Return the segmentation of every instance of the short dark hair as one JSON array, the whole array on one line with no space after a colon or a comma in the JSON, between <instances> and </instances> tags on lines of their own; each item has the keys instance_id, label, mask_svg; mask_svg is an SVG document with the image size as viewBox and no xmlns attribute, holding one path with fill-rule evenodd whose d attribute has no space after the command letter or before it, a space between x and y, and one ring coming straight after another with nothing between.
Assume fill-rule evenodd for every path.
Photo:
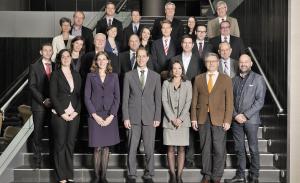
<instances>
[{"instance_id":1,"label":"short dark hair","mask_svg":"<svg viewBox=\"0 0 300 183\"><path fill-rule=\"evenodd\" d=\"M173 60L172 60L170 64L169 79L170 83L172 81L174 77L172 69L173 69L173 65L177 63L181 66L182 70L181 79L184 81L186 81L187 77L186 79L185 71L184 67L181 61L177 59Z\"/></svg>"},{"instance_id":2,"label":"short dark hair","mask_svg":"<svg viewBox=\"0 0 300 183\"><path fill-rule=\"evenodd\" d=\"M46 43L42 43L40 47L40 50L44 50L42 49L46 46L50 46L52 48L53 47L51 43L47 42Z\"/></svg>"},{"instance_id":3,"label":"short dark hair","mask_svg":"<svg viewBox=\"0 0 300 183\"><path fill-rule=\"evenodd\" d=\"M161 26L166 23L166 24L170 24L168 25L172 26L172 22L169 20L165 19L160 22Z\"/></svg>"},{"instance_id":4,"label":"short dark hair","mask_svg":"<svg viewBox=\"0 0 300 183\"><path fill-rule=\"evenodd\" d=\"M200 27L201 26L206 28L207 30L207 26L206 25L202 23L197 23L199 24L196 24L195 28L196 32L199 26Z\"/></svg>"},{"instance_id":5,"label":"short dark hair","mask_svg":"<svg viewBox=\"0 0 300 183\"><path fill-rule=\"evenodd\" d=\"M184 39L189 38L193 40L192 36L188 34L186 34L182 36L181 39L181 43L183 43Z\"/></svg>"},{"instance_id":6,"label":"short dark hair","mask_svg":"<svg viewBox=\"0 0 300 183\"><path fill-rule=\"evenodd\" d=\"M146 48L144 47L139 47L136 52L136 56L137 56L139 51L143 51L144 50L145 51L147 56L149 57L149 54Z\"/></svg>"},{"instance_id":7,"label":"short dark hair","mask_svg":"<svg viewBox=\"0 0 300 183\"><path fill-rule=\"evenodd\" d=\"M114 28L116 28L118 32L118 29L117 26L113 25L111 25L106 28L106 33L110 30Z\"/></svg>"},{"instance_id":8,"label":"short dark hair","mask_svg":"<svg viewBox=\"0 0 300 183\"><path fill-rule=\"evenodd\" d=\"M117 7L115 5L112 1L108 1L107 3L106 1L105 8L109 5L111 4L112 5L115 7Z\"/></svg>"},{"instance_id":9,"label":"short dark hair","mask_svg":"<svg viewBox=\"0 0 300 183\"><path fill-rule=\"evenodd\" d=\"M211 52L209 52L205 54L204 61L206 61L208 57L213 56L215 56L219 61L219 55L215 53Z\"/></svg>"},{"instance_id":10,"label":"short dark hair","mask_svg":"<svg viewBox=\"0 0 300 183\"><path fill-rule=\"evenodd\" d=\"M62 26L62 24L66 22L70 24L71 27L71 19L70 19L66 17L62 17L59 21L60 26Z\"/></svg>"},{"instance_id":11,"label":"short dark hair","mask_svg":"<svg viewBox=\"0 0 300 183\"><path fill-rule=\"evenodd\" d=\"M136 12L139 12L140 16L141 14L141 13L139 9L135 8L134 7L131 11L131 16L134 11Z\"/></svg>"},{"instance_id":12,"label":"short dark hair","mask_svg":"<svg viewBox=\"0 0 300 183\"><path fill-rule=\"evenodd\" d=\"M230 28L231 24L228 20L225 20L221 22L220 25L220 30L223 23L228 23Z\"/></svg>"}]
</instances>

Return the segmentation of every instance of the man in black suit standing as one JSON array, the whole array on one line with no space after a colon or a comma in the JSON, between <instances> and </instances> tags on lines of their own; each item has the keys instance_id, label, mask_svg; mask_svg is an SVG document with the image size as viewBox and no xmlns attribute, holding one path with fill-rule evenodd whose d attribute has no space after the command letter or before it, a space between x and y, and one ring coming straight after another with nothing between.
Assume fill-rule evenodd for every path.
<instances>
[{"instance_id":1,"label":"man in black suit standing","mask_svg":"<svg viewBox=\"0 0 300 183\"><path fill-rule=\"evenodd\" d=\"M171 2L167 2L165 5L165 17L163 17L156 19L153 26L152 33L153 40L160 39L163 35L161 31L162 25L161 26L161 21L165 20L165 19L170 21L171 23L172 30L171 37L175 40L176 44L176 45L180 43L182 35L184 34L184 27L181 21L178 19L174 17L175 13L175 8L176 8L175 4Z\"/></svg>"},{"instance_id":2,"label":"man in black suit standing","mask_svg":"<svg viewBox=\"0 0 300 183\"><path fill-rule=\"evenodd\" d=\"M213 52L218 53L219 45L221 42L225 42L229 43L232 49L232 53L231 53L230 57L236 60L238 60L241 54L242 55L245 51L245 47L243 42L241 38L234 36L230 34L230 26L231 26L229 21L222 21L220 25L220 31L221 35L219 36L213 37L215 38L210 39L210 42L213 46Z\"/></svg>"},{"instance_id":3,"label":"man in black suit standing","mask_svg":"<svg viewBox=\"0 0 300 183\"><path fill-rule=\"evenodd\" d=\"M167 78L169 67L169 63L172 57L176 56L177 52L176 45L174 40L171 36L172 29L170 20L163 20L161 23L161 31L163 35L163 37L154 41L151 48L153 66L155 71L160 74L163 80Z\"/></svg>"},{"instance_id":4,"label":"man in black suit standing","mask_svg":"<svg viewBox=\"0 0 300 183\"><path fill-rule=\"evenodd\" d=\"M30 65L29 78L29 88L31 92L32 97L31 104L31 108L33 116L34 129L33 136L33 144L35 163L35 168L41 168L41 141L43 133L43 125L45 122L49 122L50 116L50 110L52 105L49 96L49 81L51 73L54 68L54 63L51 62L51 57L53 53L52 44L50 43L45 43L41 46L40 53L42 57L36 62Z\"/></svg>"},{"instance_id":5,"label":"man in black suit standing","mask_svg":"<svg viewBox=\"0 0 300 183\"><path fill-rule=\"evenodd\" d=\"M116 8L114 3L109 1L109 2L106 3L105 14L104 18L98 21L96 27L96 33L102 33L106 34L107 28L107 27L112 25L117 27L117 35L116 40L122 43L122 37L123 27L121 22L115 18L114 19L115 13Z\"/></svg>"},{"instance_id":6,"label":"man in black suit standing","mask_svg":"<svg viewBox=\"0 0 300 183\"><path fill-rule=\"evenodd\" d=\"M143 27L140 23L141 18L140 13L141 12L137 9L133 9L132 11L131 9L131 23L124 29L123 40L123 50L125 51L129 50L129 46L128 43L129 37L133 34L135 34L139 36L140 32L141 31Z\"/></svg>"},{"instance_id":7,"label":"man in black suit standing","mask_svg":"<svg viewBox=\"0 0 300 183\"><path fill-rule=\"evenodd\" d=\"M212 51L212 45L206 40L205 40L207 33L207 29L205 25L197 24L199 25L196 25L195 33L196 35L196 39L194 43L193 52L200 60L201 65L202 69L202 72L205 72L204 58L205 54Z\"/></svg>"},{"instance_id":8,"label":"man in black suit standing","mask_svg":"<svg viewBox=\"0 0 300 183\"><path fill-rule=\"evenodd\" d=\"M93 35L92 31L88 28L84 26L83 27L83 22L85 18L85 15L83 11L75 11L73 15L73 23L72 27L70 31L70 34L74 36L82 36L85 40L85 51L87 52L92 51L93 47Z\"/></svg>"}]
</instances>

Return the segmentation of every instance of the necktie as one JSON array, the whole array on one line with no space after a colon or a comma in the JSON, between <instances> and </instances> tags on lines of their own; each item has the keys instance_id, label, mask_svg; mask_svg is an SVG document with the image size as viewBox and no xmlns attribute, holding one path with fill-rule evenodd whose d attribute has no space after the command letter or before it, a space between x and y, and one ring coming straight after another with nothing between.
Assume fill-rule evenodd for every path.
<instances>
[{"instance_id":1,"label":"necktie","mask_svg":"<svg viewBox=\"0 0 300 183\"><path fill-rule=\"evenodd\" d=\"M51 63L45 63L46 68L45 66L46 70L45 68L46 74L48 79L50 79L51 73Z\"/></svg>"},{"instance_id":2,"label":"necktie","mask_svg":"<svg viewBox=\"0 0 300 183\"><path fill-rule=\"evenodd\" d=\"M134 34L137 34L138 30L137 26L135 24L134 26Z\"/></svg>"},{"instance_id":3,"label":"necktie","mask_svg":"<svg viewBox=\"0 0 300 183\"><path fill-rule=\"evenodd\" d=\"M222 41L228 43L228 42L227 38L228 40L227 36L224 36L224 41Z\"/></svg>"},{"instance_id":4,"label":"necktie","mask_svg":"<svg viewBox=\"0 0 300 183\"><path fill-rule=\"evenodd\" d=\"M199 46L198 51L201 58L203 50L202 46L202 42L199 42Z\"/></svg>"},{"instance_id":5,"label":"necktie","mask_svg":"<svg viewBox=\"0 0 300 183\"><path fill-rule=\"evenodd\" d=\"M168 39L165 39L164 42L164 50L166 56L168 53Z\"/></svg>"},{"instance_id":6,"label":"necktie","mask_svg":"<svg viewBox=\"0 0 300 183\"><path fill-rule=\"evenodd\" d=\"M224 61L224 74L228 75L230 78L230 74L228 65L227 61Z\"/></svg>"},{"instance_id":7,"label":"necktie","mask_svg":"<svg viewBox=\"0 0 300 183\"><path fill-rule=\"evenodd\" d=\"M131 65L132 69L134 69L135 61L136 57L135 59L135 53L132 53L132 56L130 60L131 61Z\"/></svg>"},{"instance_id":8,"label":"necktie","mask_svg":"<svg viewBox=\"0 0 300 183\"><path fill-rule=\"evenodd\" d=\"M140 77L140 82L142 89L144 86L144 84L145 80L144 82L145 77L144 79L144 72L146 71L142 70L139 72L141 72Z\"/></svg>"},{"instance_id":9,"label":"necktie","mask_svg":"<svg viewBox=\"0 0 300 183\"><path fill-rule=\"evenodd\" d=\"M112 20L110 18L108 21L108 26L111 26L112 24Z\"/></svg>"},{"instance_id":10,"label":"necktie","mask_svg":"<svg viewBox=\"0 0 300 183\"><path fill-rule=\"evenodd\" d=\"M222 22L226 20L224 19L223 17L221 20Z\"/></svg>"},{"instance_id":11,"label":"necktie","mask_svg":"<svg viewBox=\"0 0 300 183\"><path fill-rule=\"evenodd\" d=\"M210 93L213 87L213 75L215 74L209 74L208 87L208 92Z\"/></svg>"}]
</instances>

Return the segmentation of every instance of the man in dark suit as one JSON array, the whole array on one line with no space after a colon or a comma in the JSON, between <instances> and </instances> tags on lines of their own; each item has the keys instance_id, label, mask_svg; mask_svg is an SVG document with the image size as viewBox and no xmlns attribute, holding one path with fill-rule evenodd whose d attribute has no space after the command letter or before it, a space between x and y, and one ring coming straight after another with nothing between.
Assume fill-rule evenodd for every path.
<instances>
[{"instance_id":1,"label":"man in dark suit","mask_svg":"<svg viewBox=\"0 0 300 183\"><path fill-rule=\"evenodd\" d=\"M240 182L245 182L246 155L245 142L245 135L246 135L248 142L251 157L249 173L249 183L258 183L259 171L260 165L257 134L261 122L259 113L263 106L264 106L264 102L266 90L266 85L264 80L262 76L252 71L251 72L252 63L251 59L247 54L242 54L239 60L239 64L240 74L235 76L233 79L234 107L233 115L234 121L232 124L232 128L233 136L235 144L235 149L237 156L238 167L237 169L236 176L229 180L225 180L225 182L235 183Z\"/></svg>"},{"instance_id":2,"label":"man in dark suit","mask_svg":"<svg viewBox=\"0 0 300 183\"><path fill-rule=\"evenodd\" d=\"M106 14L103 19L102 19L97 22L96 29L96 33L104 33L106 36L107 27L111 25L116 26L117 28L117 35L116 40L122 43L123 29L123 27L122 22L121 22L115 18L115 12L116 8L114 3L110 2L107 2L106 5L105 12Z\"/></svg>"},{"instance_id":3,"label":"man in dark suit","mask_svg":"<svg viewBox=\"0 0 300 183\"><path fill-rule=\"evenodd\" d=\"M215 38L210 39L210 42L213 46L213 52L218 53L219 44L222 42L226 42L230 44L232 49L232 53L231 53L230 57L236 60L238 60L241 54L243 54L245 51L245 47L243 42L241 38L234 36L230 34L230 26L231 26L229 21L222 21L220 25L220 29L221 35L219 36L213 37Z\"/></svg>"},{"instance_id":4,"label":"man in dark suit","mask_svg":"<svg viewBox=\"0 0 300 183\"><path fill-rule=\"evenodd\" d=\"M97 33L94 38L94 51L89 52L84 55L82 59L82 64L80 72L83 82L90 71L90 68L93 62L93 60L97 52L98 53L100 51L104 51L105 46L106 42L106 35L102 33ZM111 64L113 68L113 72L119 74L120 72L120 68L118 58L115 54L111 53L107 53L111 61Z\"/></svg>"},{"instance_id":5,"label":"man in dark suit","mask_svg":"<svg viewBox=\"0 0 300 183\"><path fill-rule=\"evenodd\" d=\"M124 51L130 50L129 49L129 44L128 46L129 37L133 34L135 34L139 36L141 31L143 27L144 26L140 24L141 17L140 15L140 11L137 9L133 9L131 12L131 22L125 29L124 27L123 36L123 46L122 46Z\"/></svg>"},{"instance_id":6,"label":"man in dark suit","mask_svg":"<svg viewBox=\"0 0 300 183\"><path fill-rule=\"evenodd\" d=\"M176 45L180 43L182 35L184 34L184 27L181 21L178 19L174 17L175 13L175 8L176 8L175 4L171 2L167 2L165 5L165 17L159 18L156 19L153 26L152 33L153 40L160 39L163 35L162 30L161 32L162 26L161 21L165 20L169 20L171 23L172 31L171 36L174 40L176 44Z\"/></svg>"},{"instance_id":7,"label":"man in dark suit","mask_svg":"<svg viewBox=\"0 0 300 183\"><path fill-rule=\"evenodd\" d=\"M137 50L137 62L138 66L137 69L130 71L125 74L123 92L123 99L122 108L124 125L128 130L128 181L130 183L136 183L136 154L141 136L143 138L146 157L146 163L145 172L143 177L146 183L153 183L152 177L154 176L154 155L155 135L156 127L159 127L161 116L161 83L160 76L153 71L147 68L147 64L149 57L147 51L143 46Z\"/></svg>"},{"instance_id":8,"label":"man in dark suit","mask_svg":"<svg viewBox=\"0 0 300 183\"><path fill-rule=\"evenodd\" d=\"M207 183L211 182L216 183L220 183L222 177L224 172L224 168L226 152L226 132L229 128L232 120L233 106L233 95L231 78L223 74L218 72L219 62L219 58L217 54L213 53L208 53L205 57L205 64L207 68L207 72L196 76L193 88L193 93L191 109L191 116L192 126L194 130L199 131L200 141L200 148L202 156L202 164L203 166L202 171L203 177L201 183Z\"/></svg>"},{"instance_id":9,"label":"man in dark suit","mask_svg":"<svg viewBox=\"0 0 300 183\"><path fill-rule=\"evenodd\" d=\"M173 38L171 36L172 29L170 20L164 20L160 23L162 24L161 29L161 31L163 35L163 37L154 41L151 48L153 66L155 71L160 74L163 79L166 79L168 74L169 66L170 59L175 56L177 52L176 45Z\"/></svg>"},{"instance_id":10,"label":"man in dark suit","mask_svg":"<svg viewBox=\"0 0 300 183\"><path fill-rule=\"evenodd\" d=\"M201 73L202 69L202 64L201 66L200 60L192 51L193 47L195 47L195 46L193 42L193 38L189 35L185 35L182 37L181 46L183 50L181 54L176 56L171 59L172 61L177 60L181 62L184 68L185 74L188 80L189 80L193 83L195 76ZM194 137L194 131L191 131L190 136L190 143L189 147L187 149L185 166L188 167L193 167L194 157L194 146L195 148L194 142L195 144Z\"/></svg>"},{"instance_id":11,"label":"man in dark suit","mask_svg":"<svg viewBox=\"0 0 300 183\"><path fill-rule=\"evenodd\" d=\"M36 62L30 65L29 78L29 88L31 92L32 97L31 104L31 108L33 116L34 129L33 136L33 145L35 161L35 167L40 169L41 165L41 141L43 133L43 126L45 122L49 122L50 113L50 109L52 105L49 96L49 81L51 73L54 69L54 63L51 62L51 57L53 53L52 47L52 43L46 43L41 46L40 53L42 57Z\"/></svg>"},{"instance_id":12,"label":"man in dark suit","mask_svg":"<svg viewBox=\"0 0 300 183\"><path fill-rule=\"evenodd\" d=\"M84 26L83 27L83 22L85 18L85 16L83 12L81 11L75 11L73 15L73 23L72 27L70 31L70 34L74 36L82 36L85 40L85 51L87 52L92 51L93 47L93 35L92 31L88 28Z\"/></svg>"},{"instance_id":13,"label":"man in dark suit","mask_svg":"<svg viewBox=\"0 0 300 183\"><path fill-rule=\"evenodd\" d=\"M207 31L205 30L207 30L205 25L197 24L199 25L196 25L195 33L196 35L196 39L194 43L193 51L193 55L194 54L199 58L202 70L200 71L204 72L206 69L204 63L204 58L205 54L212 51L212 46L209 42L205 40Z\"/></svg>"},{"instance_id":14,"label":"man in dark suit","mask_svg":"<svg viewBox=\"0 0 300 183\"><path fill-rule=\"evenodd\" d=\"M228 75L231 78L235 77L236 73L238 73L238 65L237 61L231 58L230 57L232 50L230 44L226 42L222 42L224 43L220 43L219 48L219 54L221 57L218 71L221 73Z\"/></svg>"}]
</instances>

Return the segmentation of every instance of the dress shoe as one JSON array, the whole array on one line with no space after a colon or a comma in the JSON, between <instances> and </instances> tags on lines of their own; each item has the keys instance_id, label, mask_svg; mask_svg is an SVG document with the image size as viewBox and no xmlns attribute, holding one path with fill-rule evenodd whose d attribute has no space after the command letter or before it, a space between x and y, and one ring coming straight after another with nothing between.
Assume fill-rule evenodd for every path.
<instances>
[{"instance_id":1,"label":"dress shoe","mask_svg":"<svg viewBox=\"0 0 300 183\"><path fill-rule=\"evenodd\" d=\"M105 178L107 177L101 177L100 182L101 183L108 183L107 179Z\"/></svg>"},{"instance_id":2,"label":"dress shoe","mask_svg":"<svg viewBox=\"0 0 300 183\"><path fill-rule=\"evenodd\" d=\"M225 183L245 183L246 181L244 177L235 176L231 179L225 179Z\"/></svg>"},{"instance_id":3,"label":"dress shoe","mask_svg":"<svg viewBox=\"0 0 300 183\"><path fill-rule=\"evenodd\" d=\"M208 180L203 177L201 181L201 183L210 183L210 180Z\"/></svg>"},{"instance_id":4,"label":"dress shoe","mask_svg":"<svg viewBox=\"0 0 300 183\"><path fill-rule=\"evenodd\" d=\"M153 179L151 178L147 178L143 180L145 181L143 182L148 183L154 183Z\"/></svg>"},{"instance_id":5,"label":"dress shoe","mask_svg":"<svg viewBox=\"0 0 300 183\"><path fill-rule=\"evenodd\" d=\"M170 176L169 183L177 183L176 180L176 176L174 174L170 173Z\"/></svg>"},{"instance_id":6,"label":"dress shoe","mask_svg":"<svg viewBox=\"0 0 300 183\"><path fill-rule=\"evenodd\" d=\"M76 182L72 179L68 179L67 182L68 183L74 183Z\"/></svg>"},{"instance_id":7,"label":"dress shoe","mask_svg":"<svg viewBox=\"0 0 300 183\"><path fill-rule=\"evenodd\" d=\"M134 178L127 178L127 181L125 182L130 183L136 183L136 179Z\"/></svg>"},{"instance_id":8,"label":"dress shoe","mask_svg":"<svg viewBox=\"0 0 300 183\"><path fill-rule=\"evenodd\" d=\"M36 160L35 165L34 163L34 168L37 169L41 169L41 160Z\"/></svg>"},{"instance_id":9,"label":"dress shoe","mask_svg":"<svg viewBox=\"0 0 300 183\"><path fill-rule=\"evenodd\" d=\"M248 183L259 183L259 180L256 178L249 178L249 179Z\"/></svg>"},{"instance_id":10,"label":"dress shoe","mask_svg":"<svg viewBox=\"0 0 300 183\"><path fill-rule=\"evenodd\" d=\"M177 183L183 183L182 177L180 176L178 176L177 179Z\"/></svg>"}]
</instances>

